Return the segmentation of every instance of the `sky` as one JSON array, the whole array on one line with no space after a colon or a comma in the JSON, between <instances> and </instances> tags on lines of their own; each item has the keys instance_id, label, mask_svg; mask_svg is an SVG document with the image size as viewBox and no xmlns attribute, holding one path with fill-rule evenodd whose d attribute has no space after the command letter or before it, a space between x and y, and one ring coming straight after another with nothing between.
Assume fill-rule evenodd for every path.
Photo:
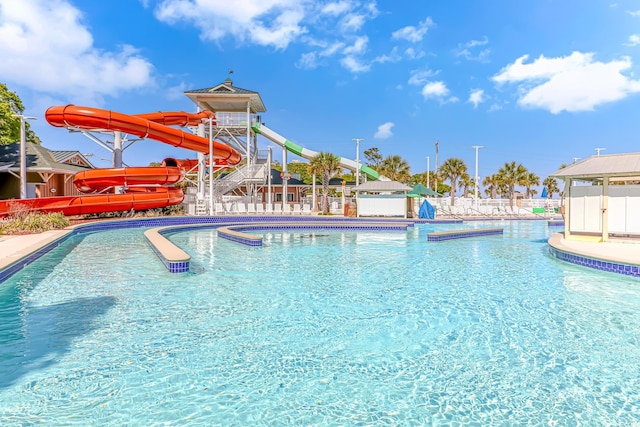
<instances>
[{"instance_id":1,"label":"sky","mask_svg":"<svg viewBox=\"0 0 640 427\"><path fill-rule=\"evenodd\" d=\"M49 106L75 104L133 114L157 111L197 111L183 91L212 87L231 77L235 86L259 92L267 110L261 117L268 127L303 147L355 159L357 137L362 151L376 146L383 156L400 155L409 162L413 174L435 169L437 140L439 164L451 156L463 159L474 177L477 145L479 179L494 173L506 162L517 161L540 176L541 181L561 166L596 154L599 147L601 155L640 151L640 0L614 1L588 0L485 1L367 0L115 0L107 2L84 0L0 0L0 80L21 97L28 115L36 117L30 124L47 148L55 150L80 150L99 168L110 165L110 153L87 137L48 125L43 116ZM135 167L168 157L195 157L194 153L149 140L133 144L124 151L124 162ZM260 136L259 147L265 150L270 142Z\"/></svg>"}]
</instances>

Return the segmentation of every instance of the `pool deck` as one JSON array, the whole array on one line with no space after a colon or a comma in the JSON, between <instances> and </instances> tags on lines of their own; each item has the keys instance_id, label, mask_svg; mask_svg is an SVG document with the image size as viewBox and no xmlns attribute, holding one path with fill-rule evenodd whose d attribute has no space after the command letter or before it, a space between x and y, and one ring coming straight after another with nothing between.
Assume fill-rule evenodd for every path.
<instances>
[{"instance_id":1,"label":"pool deck","mask_svg":"<svg viewBox=\"0 0 640 427\"><path fill-rule=\"evenodd\" d=\"M20 235L0 235L0 270L1 270L32 253L45 246L49 243L71 232L72 232L72 227L60 230L53 230L41 233Z\"/></svg>"}]
</instances>

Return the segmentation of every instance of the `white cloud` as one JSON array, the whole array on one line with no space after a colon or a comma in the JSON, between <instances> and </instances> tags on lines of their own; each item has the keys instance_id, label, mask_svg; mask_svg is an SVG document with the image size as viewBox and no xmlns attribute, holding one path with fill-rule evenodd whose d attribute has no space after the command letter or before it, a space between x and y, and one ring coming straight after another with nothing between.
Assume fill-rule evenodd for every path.
<instances>
[{"instance_id":1,"label":"white cloud","mask_svg":"<svg viewBox=\"0 0 640 427\"><path fill-rule=\"evenodd\" d=\"M321 13L334 16L338 16L351 9L351 4L347 1L339 1L337 2L332 2L327 4L321 9Z\"/></svg>"},{"instance_id":2,"label":"white cloud","mask_svg":"<svg viewBox=\"0 0 640 427\"><path fill-rule=\"evenodd\" d=\"M481 103L485 101L485 95L484 90L480 89L472 89L469 98L467 102L468 102L473 104L475 109Z\"/></svg>"},{"instance_id":3,"label":"white cloud","mask_svg":"<svg viewBox=\"0 0 640 427\"><path fill-rule=\"evenodd\" d=\"M436 99L443 103L454 102L458 102L458 97L450 96L450 91L447 87L445 83L441 81L437 81L433 82L429 82L424 85L421 92L425 100L432 99Z\"/></svg>"},{"instance_id":4,"label":"white cloud","mask_svg":"<svg viewBox=\"0 0 640 427\"><path fill-rule=\"evenodd\" d=\"M640 15L640 10L635 10L637 11L628 11L626 12L632 16L637 17L639 17Z\"/></svg>"},{"instance_id":5,"label":"white cloud","mask_svg":"<svg viewBox=\"0 0 640 427\"><path fill-rule=\"evenodd\" d=\"M121 46L117 51L105 52L94 47L92 35L83 23L81 13L66 0L0 0L0 80L30 87L39 92L65 96L67 100L79 103L101 103L104 96L151 85L153 66L131 46Z\"/></svg>"},{"instance_id":6,"label":"white cloud","mask_svg":"<svg viewBox=\"0 0 640 427\"><path fill-rule=\"evenodd\" d=\"M434 72L430 70L412 70L408 82L411 85L422 85L426 83L430 77L438 74L438 72Z\"/></svg>"},{"instance_id":7,"label":"white cloud","mask_svg":"<svg viewBox=\"0 0 640 427\"><path fill-rule=\"evenodd\" d=\"M208 1L194 0L163 0L157 8L155 14L159 20L171 24L181 21L186 21L194 24L200 30L202 39L218 41L229 34L242 42L248 41L262 46L272 46L278 49L285 49L289 44L308 31L301 23L308 12L305 8L305 3L297 0L243 0L241 8L235 2L224 0L212 0Z\"/></svg>"},{"instance_id":8,"label":"white cloud","mask_svg":"<svg viewBox=\"0 0 640 427\"><path fill-rule=\"evenodd\" d=\"M350 55L348 55L341 59L340 63L348 70L355 73L366 72L370 70L370 65L364 64L360 59Z\"/></svg>"},{"instance_id":9,"label":"white cloud","mask_svg":"<svg viewBox=\"0 0 640 427\"><path fill-rule=\"evenodd\" d=\"M402 58L400 54L398 52L398 48L396 45L389 54L384 54L379 56L375 58L375 62L381 63L390 62L397 62L401 60Z\"/></svg>"},{"instance_id":10,"label":"white cloud","mask_svg":"<svg viewBox=\"0 0 640 427\"><path fill-rule=\"evenodd\" d=\"M387 122L383 124L379 126L378 125L377 131L374 135L375 140L376 139L387 139L393 136L392 129L395 125L393 122Z\"/></svg>"},{"instance_id":11,"label":"white cloud","mask_svg":"<svg viewBox=\"0 0 640 427\"><path fill-rule=\"evenodd\" d=\"M545 109L555 114L565 111L589 111L604 103L621 100L633 93L640 92L640 81L631 79L622 72L631 68L632 60L627 57L605 63L593 60L594 53L573 52L569 57L547 58L542 55L531 63L523 63L528 59L528 55L524 55L505 67L491 79L500 84L511 83L518 84L519 97L518 104L522 106Z\"/></svg>"},{"instance_id":12,"label":"white cloud","mask_svg":"<svg viewBox=\"0 0 640 427\"><path fill-rule=\"evenodd\" d=\"M318 59L316 52L309 52L301 55L300 59L296 63L296 67L303 69L313 69L317 68L319 64Z\"/></svg>"},{"instance_id":13,"label":"white cloud","mask_svg":"<svg viewBox=\"0 0 640 427\"><path fill-rule=\"evenodd\" d=\"M417 42L421 41L428 31L428 29L434 25L432 20L429 16L424 21L420 22L417 27L415 26L406 26L392 33L392 39L402 39L407 40L411 42Z\"/></svg>"},{"instance_id":14,"label":"white cloud","mask_svg":"<svg viewBox=\"0 0 640 427\"><path fill-rule=\"evenodd\" d=\"M343 53L347 55L357 55L362 54L366 51L368 42L368 36L362 36L356 38L353 44L344 48Z\"/></svg>"},{"instance_id":15,"label":"white cloud","mask_svg":"<svg viewBox=\"0 0 640 427\"><path fill-rule=\"evenodd\" d=\"M482 40L471 40L463 44L459 44L457 49L454 50L454 55L458 57L463 57L469 60L473 60L483 62L488 62L488 57L491 52L491 50L487 48L481 50L476 54L473 53L474 48L487 45L489 43L488 39L485 35Z\"/></svg>"},{"instance_id":16,"label":"white cloud","mask_svg":"<svg viewBox=\"0 0 640 427\"><path fill-rule=\"evenodd\" d=\"M404 53L407 58L412 59L417 59L421 58L426 54L422 51L416 51L414 48L410 47L406 49Z\"/></svg>"},{"instance_id":17,"label":"white cloud","mask_svg":"<svg viewBox=\"0 0 640 427\"><path fill-rule=\"evenodd\" d=\"M354 32L360 30L366 21L366 15L352 13L347 15L342 19L340 23L340 27L343 32Z\"/></svg>"},{"instance_id":18,"label":"white cloud","mask_svg":"<svg viewBox=\"0 0 640 427\"><path fill-rule=\"evenodd\" d=\"M626 43L627 46L631 46L632 47L640 45L640 35L638 34L632 34L634 35L630 35L628 39L628 43Z\"/></svg>"}]
</instances>

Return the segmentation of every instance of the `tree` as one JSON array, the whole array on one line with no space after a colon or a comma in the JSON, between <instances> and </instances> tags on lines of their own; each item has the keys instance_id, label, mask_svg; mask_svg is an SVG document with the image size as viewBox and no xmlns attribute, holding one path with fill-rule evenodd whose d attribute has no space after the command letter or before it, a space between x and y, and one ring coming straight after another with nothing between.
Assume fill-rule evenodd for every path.
<instances>
[{"instance_id":1,"label":"tree","mask_svg":"<svg viewBox=\"0 0 640 427\"><path fill-rule=\"evenodd\" d=\"M5 84L0 83L0 145L4 145L16 143L20 141L20 118L15 116L24 114L24 106L19 96L14 92L9 91ZM30 128L28 121L25 121L25 138L27 142L31 142L36 144L40 144L40 140Z\"/></svg>"},{"instance_id":2,"label":"tree","mask_svg":"<svg viewBox=\"0 0 640 427\"><path fill-rule=\"evenodd\" d=\"M313 177L309 173L308 169L309 164L306 162L291 162L293 163L288 163L287 168L288 172L294 174L299 174L302 182L306 184L311 185L313 181Z\"/></svg>"},{"instance_id":3,"label":"tree","mask_svg":"<svg viewBox=\"0 0 640 427\"><path fill-rule=\"evenodd\" d=\"M532 172L528 172L525 176L521 184L525 187L526 191L525 197L530 199L533 195L537 194L537 191L531 188L540 184L540 178L536 174Z\"/></svg>"},{"instance_id":4,"label":"tree","mask_svg":"<svg viewBox=\"0 0 640 427\"><path fill-rule=\"evenodd\" d=\"M367 161L366 165L376 170L382 164L383 158L379 151L378 147L373 147L364 151L364 156Z\"/></svg>"},{"instance_id":5,"label":"tree","mask_svg":"<svg viewBox=\"0 0 640 427\"><path fill-rule=\"evenodd\" d=\"M485 187L485 194L489 195L491 199L496 199L502 182L499 174L493 174L485 177L482 183Z\"/></svg>"},{"instance_id":6,"label":"tree","mask_svg":"<svg viewBox=\"0 0 640 427\"><path fill-rule=\"evenodd\" d=\"M543 185L547 188L547 198L552 198L554 193L560 193L560 188L559 190L557 179L553 177L549 176L543 181Z\"/></svg>"},{"instance_id":7,"label":"tree","mask_svg":"<svg viewBox=\"0 0 640 427\"><path fill-rule=\"evenodd\" d=\"M471 191L474 187L475 186L475 182L474 178L471 178L469 174L465 172L465 173L460 176L460 182L459 187L463 192L463 197L469 197L469 195Z\"/></svg>"},{"instance_id":8,"label":"tree","mask_svg":"<svg viewBox=\"0 0 640 427\"><path fill-rule=\"evenodd\" d=\"M308 173L312 175L315 173L316 175L321 177L322 187L322 213L326 215L329 213L329 205L328 201L329 193L329 181L343 169L340 166L340 157L337 156L331 153L321 152L310 160L308 167Z\"/></svg>"},{"instance_id":9,"label":"tree","mask_svg":"<svg viewBox=\"0 0 640 427\"><path fill-rule=\"evenodd\" d=\"M382 162L378 171L383 175L392 180L400 182L409 182L411 178L410 169L408 162L398 155L388 155Z\"/></svg>"},{"instance_id":10,"label":"tree","mask_svg":"<svg viewBox=\"0 0 640 427\"><path fill-rule=\"evenodd\" d=\"M500 175L501 179L507 188L510 201L510 207L513 208L515 196L515 185L522 185L528 173L527 169L522 164L518 164L514 161L505 163L505 165L499 169L498 174Z\"/></svg>"},{"instance_id":11,"label":"tree","mask_svg":"<svg viewBox=\"0 0 640 427\"><path fill-rule=\"evenodd\" d=\"M454 205L456 189L458 186L458 180L463 174L467 173L468 168L462 159L456 158L450 158L445 160L441 166L440 165L439 174L445 179L449 179L451 188L450 192L451 196L451 205Z\"/></svg>"}]
</instances>

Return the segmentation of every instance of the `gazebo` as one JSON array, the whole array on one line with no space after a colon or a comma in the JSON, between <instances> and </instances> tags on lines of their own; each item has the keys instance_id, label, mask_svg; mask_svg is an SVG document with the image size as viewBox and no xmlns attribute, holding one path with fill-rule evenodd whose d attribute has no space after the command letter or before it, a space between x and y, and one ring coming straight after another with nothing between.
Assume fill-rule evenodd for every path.
<instances>
[{"instance_id":1,"label":"gazebo","mask_svg":"<svg viewBox=\"0 0 640 427\"><path fill-rule=\"evenodd\" d=\"M640 153L593 156L582 161L568 166L553 173L552 177L563 179L565 183L564 194L564 211L565 225L564 238L568 240L586 240L607 242L611 236L632 237L640 237L640 165Z\"/></svg>"}]
</instances>

